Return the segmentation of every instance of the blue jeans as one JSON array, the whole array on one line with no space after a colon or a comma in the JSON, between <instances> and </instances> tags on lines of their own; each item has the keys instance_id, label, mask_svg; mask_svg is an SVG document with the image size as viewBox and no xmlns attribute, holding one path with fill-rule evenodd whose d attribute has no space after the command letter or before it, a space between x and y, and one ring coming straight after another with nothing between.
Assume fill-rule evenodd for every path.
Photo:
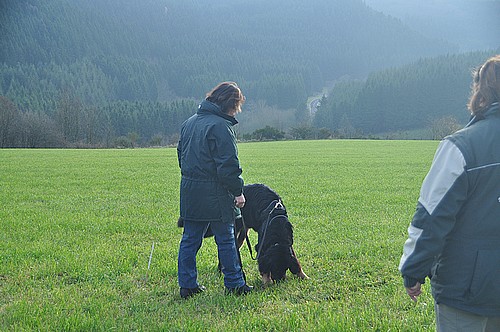
<instances>
[{"instance_id":1,"label":"blue jeans","mask_svg":"<svg viewBox=\"0 0 500 332\"><path fill-rule=\"evenodd\" d=\"M224 277L224 286L231 288L243 286L245 283L241 266L239 260L234 235L234 223L214 222L212 223L184 220L184 229L182 238L180 244L178 256L178 280L180 288L195 288L199 286L197 278L196 255L202 244L203 236L209 225L214 235L218 250L218 255Z\"/></svg>"}]
</instances>

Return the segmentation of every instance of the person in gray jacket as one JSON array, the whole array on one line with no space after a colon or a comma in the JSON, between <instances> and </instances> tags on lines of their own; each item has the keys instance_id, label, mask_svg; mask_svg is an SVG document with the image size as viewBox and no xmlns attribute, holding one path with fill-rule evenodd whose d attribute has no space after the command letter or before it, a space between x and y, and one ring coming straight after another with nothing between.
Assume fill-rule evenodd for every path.
<instances>
[{"instance_id":1,"label":"person in gray jacket","mask_svg":"<svg viewBox=\"0 0 500 332\"><path fill-rule=\"evenodd\" d=\"M187 298L206 290L197 281L196 255L202 244L203 237L209 225L214 234L218 249L218 255L224 277L226 292L241 295L250 292L253 288L246 284L240 262L234 236L234 223L238 209L244 206L242 170L239 163L235 133L232 127L239 122L233 117L240 112L245 99L241 91L235 82L222 82L209 92L195 114L182 124L179 142L177 148L179 166L181 170L180 197L180 216L185 224L178 254L178 278L181 298Z\"/></svg>"},{"instance_id":2,"label":"person in gray jacket","mask_svg":"<svg viewBox=\"0 0 500 332\"><path fill-rule=\"evenodd\" d=\"M408 229L409 236L405 244L399 266L407 293L416 302L426 277L430 277L432 293L435 301L437 331L500 331L500 224L500 55L489 59L474 72L471 95L468 104L472 117L466 127L447 137L440 143L430 169L422 185L416 211Z\"/></svg>"}]
</instances>

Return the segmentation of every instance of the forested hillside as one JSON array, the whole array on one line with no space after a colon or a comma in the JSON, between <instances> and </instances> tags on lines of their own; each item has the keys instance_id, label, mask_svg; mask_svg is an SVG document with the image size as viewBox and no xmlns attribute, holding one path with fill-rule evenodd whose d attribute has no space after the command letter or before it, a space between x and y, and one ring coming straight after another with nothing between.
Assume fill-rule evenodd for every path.
<instances>
[{"instance_id":1,"label":"forested hillside","mask_svg":"<svg viewBox=\"0 0 500 332\"><path fill-rule=\"evenodd\" d=\"M326 127L344 137L364 137L376 134L425 128L429 129L441 119L447 119L458 125L464 125L469 118L466 106L468 100L472 78L471 71L495 53L491 52L475 52L458 55L451 55L422 60L397 68L388 69L370 74L367 79L362 81L346 80L337 84L329 96L323 99L314 120L315 125Z\"/></svg>"},{"instance_id":2,"label":"forested hillside","mask_svg":"<svg viewBox=\"0 0 500 332\"><path fill-rule=\"evenodd\" d=\"M246 111L256 113L268 110L281 113L274 116L285 130L307 121L305 104L308 97L331 82L345 76L362 79L374 71L407 64L418 59L457 52L457 45L417 33L394 18L388 17L366 6L363 0L315 0L306 2L298 0L218 0L214 2L191 0L82 0L76 1L54 0L5 0L0 3L0 90L2 114L0 146L96 146L165 144L174 141L180 122L194 112L196 104L212 86L223 80L237 80L247 97ZM246 127L250 132L266 122Z\"/></svg>"}]
</instances>

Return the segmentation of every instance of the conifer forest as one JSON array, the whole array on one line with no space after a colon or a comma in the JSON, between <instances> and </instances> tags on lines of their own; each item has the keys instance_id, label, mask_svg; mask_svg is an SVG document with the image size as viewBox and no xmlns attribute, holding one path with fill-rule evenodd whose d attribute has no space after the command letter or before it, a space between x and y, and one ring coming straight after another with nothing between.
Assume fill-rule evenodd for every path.
<instances>
[{"instance_id":1,"label":"conifer forest","mask_svg":"<svg viewBox=\"0 0 500 332\"><path fill-rule=\"evenodd\" d=\"M176 145L180 124L197 110L197 106L211 88L221 81L236 81L246 96L243 112L238 115L237 137L243 140L396 137L405 133L425 132L420 138L438 138L441 134L431 129L460 126L468 120L466 105L469 92L472 69L493 54L500 53L500 0L444 1L456 11L442 17L442 26L464 28L463 41L449 31L424 29L425 13L407 20L385 13L363 0L219 0L215 1L183 0L77 0L3 0L0 4L0 147L119 147ZM427 26L435 26L439 22L434 16Z\"/></svg>"}]
</instances>

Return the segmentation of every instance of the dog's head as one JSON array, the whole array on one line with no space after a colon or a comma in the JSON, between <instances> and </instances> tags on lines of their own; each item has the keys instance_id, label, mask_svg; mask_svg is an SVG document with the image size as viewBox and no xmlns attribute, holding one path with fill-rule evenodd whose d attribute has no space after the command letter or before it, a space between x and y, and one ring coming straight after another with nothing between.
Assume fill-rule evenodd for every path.
<instances>
[{"instance_id":1,"label":"dog's head","mask_svg":"<svg viewBox=\"0 0 500 332\"><path fill-rule=\"evenodd\" d=\"M290 268L292 261L292 254L289 246L283 245L277 243L267 249L263 255L259 257L258 262L259 270L264 279L275 281L283 281L286 277L286 271Z\"/></svg>"},{"instance_id":2,"label":"dog's head","mask_svg":"<svg viewBox=\"0 0 500 332\"><path fill-rule=\"evenodd\" d=\"M293 228L288 218L286 211L282 205L279 203L272 207L271 211L267 211L267 221L263 224L262 228L259 232L259 242L256 247L258 254L258 260L259 270L264 279L276 281L285 280L286 272L290 267L292 263L293 255L292 247L293 243Z\"/></svg>"}]
</instances>

